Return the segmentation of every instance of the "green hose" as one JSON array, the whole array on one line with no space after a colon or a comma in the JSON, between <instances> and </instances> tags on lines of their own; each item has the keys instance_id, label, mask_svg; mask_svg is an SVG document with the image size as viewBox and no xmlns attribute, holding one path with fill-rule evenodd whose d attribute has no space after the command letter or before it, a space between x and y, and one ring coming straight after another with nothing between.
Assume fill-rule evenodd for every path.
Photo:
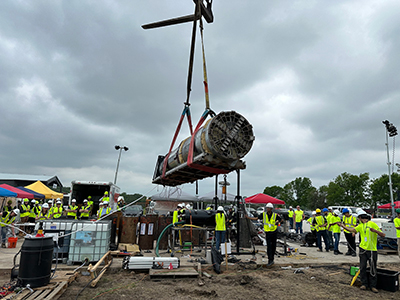
<instances>
[{"instance_id":1,"label":"green hose","mask_svg":"<svg viewBox=\"0 0 400 300\"><path fill-rule=\"evenodd\" d=\"M163 231L161 233L157 241L156 245L156 249L155 253L157 257L160 257L159 252L159 245L160 241L167 229L171 227L176 225L185 224L185 222L184 221L180 221L182 222L173 223L165 227Z\"/></svg>"}]
</instances>

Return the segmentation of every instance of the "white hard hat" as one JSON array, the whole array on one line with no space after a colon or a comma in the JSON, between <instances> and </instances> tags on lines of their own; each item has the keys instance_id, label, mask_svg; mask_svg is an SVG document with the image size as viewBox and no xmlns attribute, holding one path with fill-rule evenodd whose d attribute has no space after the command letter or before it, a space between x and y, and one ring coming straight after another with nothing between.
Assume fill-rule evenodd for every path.
<instances>
[{"instance_id":1,"label":"white hard hat","mask_svg":"<svg viewBox=\"0 0 400 300\"><path fill-rule=\"evenodd\" d=\"M31 200L31 203L35 204L37 202L35 200Z\"/></svg>"},{"instance_id":2,"label":"white hard hat","mask_svg":"<svg viewBox=\"0 0 400 300\"><path fill-rule=\"evenodd\" d=\"M103 205L108 205L110 203L107 201L103 201Z\"/></svg>"},{"instance_id":3,"label":"white hard hat","mask_svg":"<svg viewBox=\"0 0 400 300\"><path fill-rule=\"evenodd\" d=\"M42 208L49 208L49 205L46 203L45 202L42 206Z\"/></svg>"},{"instance_id":4,"label":"white hard hat","mask_svg":"<svg viewBox=\"0 0 400 300\"><path fill-rule=\"evenodd\" d=\"M185 207L185 203L181 203L181 207L184 208Z\"/></svg>"},{"instance_id":5,"label":"white hard hat","mask_svg":"<svg viewBox=\"0 0 400 300\"><path fill-rule=\"evenodd\" d=\"M267 203L266 206L268 208L273 208L273 204L271 203Z\"/></svg>"},{"instance_id":6,"label":"white hard hat","mask_svg":"<svg viewBox=\"0 0 400 300\"><path fill-rule=\"evenodd\" d=\"M119 196L118 199L118 201L123 200L124 200L124 197L123 196Z\"/></svg>"},{"instance_id":7,"label":"white hard hat","mask_svg":"<svg viewBox=\"0 0 400 300\"><path fill-rule=\"evenodd\" d=\"M366 212L362 209L361 209L357 211L358 216L363 215L368 213Z\"/></svg>"},{"instance_id":8,"label":"white hard hat","mask_svg":"<svg viewBox=\"0 0 400 300\"><path fill-rule=\"evenodd\" d=\"M182 204L180 203L176 206L182 208Z\"/></svg>"},{"instance_id":9,"label":"white hard hat","mask_svg":"<svg viewBox=\"0 0 400 300\"><path fill-rule=\"evenodd\" d=\"M99 205L103 205L103 202L99 202Z\"/></svg>"},{"instance_id":10,"label":"white hard hat","mask_svg":"<svg viewBox=\"0 0 400 300\"><path fill-rule=\"evenodd\" d=\"M330 206L329 205L328 210L332 210L332 207Z\"/></svg>"},{"instance_id":11,"label":"white hard hat","mask_svg":"<svg viewBox=\"0 0 400 300\"><path fill-rule=\"evenodd\" d=\"M56 201L60 201L62 199L58 198L57 197Z\"/></svg>"},{"instance_id":12,"label":"white hard hat","mask_svg":"<svg viewBox=\"0 0 400 300\"><path fill-rule=\"evenodd\" d=\"M71 203L72 202L76 202L76 199L72 199Z\"/></svg>"},{"instance_id":13,"label":"white hard hat","mask_svg":"<svg viewBox=\"0 0 400 300\"><path fill-rule=\"evenodd\" d=\"M313 210L312 215L316 215L316 211L314 211Z\"/></svg>"},{"instance_id":14,"label":"white hard hat","mask_svg":"<svg viewBox=\"0 0 400 300\"><path fill-rule=\"evenodd\" d=\"M294 207L290 206L289 205L289 209Z\"/></svg>"},{"instance_id":15,"label":"white hard hat","mask_svg":"<svg viewBox=\"0 0 400 300\"><path fill-rule=\"evenodd\" d=\"M86 199L83 200L84 203L89 201Z\"/></svg>"},{"instance_id":16,"label":"white hard hat","mask_svg":"<svg viewBox=\"0 0 400 300\"><path fill-rule=\"evenodd\" d=\"M224 211L224 208L221 206L219 206L217 210L218 211Z\"/></svg>"},{"instance_id":17,"label":"white hard hat","mask_svg":"<svg viewBox=\"0 0 400 300\"><path fill-rule=\"evenodd\" d=\"M13 211L17 216L20 212L20 210L18 209L14 209Z\"/></svg>"},{"instance_id":18,"label":"white hard hat","mask_svg":"<svg viewBox=\"0 0 400 300\"><path fill-rule=\"evenodd\" d=\"M191 207L190 204L187 204L186 207L188 209L192 208Z\"/></svg>"},{"instance_id":19,"label":"white hard hat","mask_svg":"<svg viewBox=\"0 0 400 300\"><path fill-rule=\"evenodd\" d=\"M57 204L61 204L61 201L59 200L55 203Z\"/></svg>"},{"instance_id":20,"label":"white hard hat","mask_svg":"<svg viewBox=\"0 0 400 300\"><path fill-rule=\"evenodd\" d=\"M338 216L340 215L340 211L336 209L336 210L333 211L334 214Z\"/></svg>"},{"instance_id":21,"label":"white hard hat","mask_svg":"<svg viewBox=\"0 0 400 300\"><path fill-rule=\"evenodd\" d=\"M54 201L50 200L47 202L52 204L53 202Z\"/></svg>"}]
</instances>

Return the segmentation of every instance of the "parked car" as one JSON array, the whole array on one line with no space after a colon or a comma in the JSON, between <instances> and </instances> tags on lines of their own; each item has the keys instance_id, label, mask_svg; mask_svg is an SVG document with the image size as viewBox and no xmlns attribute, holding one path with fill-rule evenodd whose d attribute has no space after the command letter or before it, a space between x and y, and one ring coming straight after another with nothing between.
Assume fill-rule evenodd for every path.
<instances>
[{"instance_id":1,"label":"parked car","mask_svg":"<svg viewBox=\"0 0 400 300\"><path fill-rule=\"evenodd\" d=\"M123 215L126 216L133 217L142 215L143 209L141 205L132 205L127 207L126 207L123 212Z\"/></svg>"}]
</instances>

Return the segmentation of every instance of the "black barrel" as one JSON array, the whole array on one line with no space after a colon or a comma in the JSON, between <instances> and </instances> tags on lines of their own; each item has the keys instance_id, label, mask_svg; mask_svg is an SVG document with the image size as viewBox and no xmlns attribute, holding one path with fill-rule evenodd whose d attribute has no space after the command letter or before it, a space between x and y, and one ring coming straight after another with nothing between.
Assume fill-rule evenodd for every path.
<instances>
[{"instance_id":1,"label":"black barrel","mask_svg":"<svg viewBox=\"0 0 400 300\"><path fill-rule=\"evenodd\" d=\"M54 245L52 237L45 237L41 238L25 238L24 242L21 248L21 255L18 279L22 286L26 286L28 283L32 289L33 288L47 285L50 280Z\"/></svg>"},{"instance_id":2,"label":"black barrel","mask_svg":"<svg viewBox=\"0 0 400 300\"><path fill-rule=\"evenodd\" d=\"M191 224L193 225L200 226L215 227L216 223L215 222L215 211L211 210L198 210L194 209L196 210L186 210L185 213L185 219L184 219L186 224Z\"/></svg>"}]
</instances>

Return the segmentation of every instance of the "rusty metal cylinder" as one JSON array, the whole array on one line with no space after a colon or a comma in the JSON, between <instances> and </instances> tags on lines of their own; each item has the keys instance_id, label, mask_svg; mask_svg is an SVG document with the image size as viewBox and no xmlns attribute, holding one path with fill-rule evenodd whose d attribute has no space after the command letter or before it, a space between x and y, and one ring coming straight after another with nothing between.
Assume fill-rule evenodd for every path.
<instances>
[{"instance_id":1,"label":"rusty metal cylinder","mask_svg":"<svg viewBox=\"0 0 400 300\"><path fill-rule=\"evenodd\" d=\"M224 164L233 164L245 156L250 150L254 141L254 137L252 125L241 115L234 111L222 112L207 121L203 127L194 135L194 144L193 157L203 154L207 154L212 157L215 162L219 161ZM191 140L190 136L180 143L176 149L172 150L167 162L167 171L177 167L187 161ZM158 174L162 174L163 162L158 165Z\"/></svg>"}]
</instances>

